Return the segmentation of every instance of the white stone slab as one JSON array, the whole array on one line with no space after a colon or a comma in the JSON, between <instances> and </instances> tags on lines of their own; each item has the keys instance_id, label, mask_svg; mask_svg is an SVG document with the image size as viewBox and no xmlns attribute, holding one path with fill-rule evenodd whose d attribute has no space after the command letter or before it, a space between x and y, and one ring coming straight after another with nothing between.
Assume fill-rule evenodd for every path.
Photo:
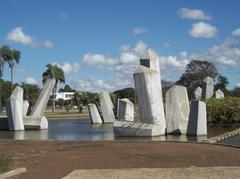
<instances>
[{"instance_id":1,"label":"white stone slab","mask_svg":"<svg viewBox=\"0 0 240 179\"><path fill-rule=\"evenodd\" d=\"M132 122L134 119L134 105L131 101L126 98L122 98L124 99L118 99L118 108L117 113L118 113L117 115L119 120L127 121Z\"/></svg>"},{"instance_id":2,"label":"white stone slab","mask_svg":"<svg viewBox=\"0 0 240 179\"><path fill-rule=\"evenodd\" d=\"M91 103L89 105L88 103L88 108L91 120L91 123L94 124L102 124L102 120L97 108L95 104Z\"/></svg>"},{"instance_id":3,"label":"white stone slab","mask_svg":"<svg viewBox=\"0 0 240 179\"><path fill-rule=\"evenodd\" d=\"M224 98L224 94L221 89L217 89L219 90L215 91L215 95L216 99L223 99Z\"/></svg>"},{"instance_id":4,"label":"white stone slab","mask_svg":"<svg viewBox=\"0 0 240 179\"><path fill-rule=\"evenodd\" d=\"M189 118L187 133L187 135L207 135L207 121L206 104L204 102L200 101L192 101L191 104L191 108Z\"/></svg>"},{"instance_id":5,"label":"white stone slab","mask_svg":"<svg viewBox=\"0 0 240 179\"><path fill-rule=\"evenodd\" d=\"M202 89L203 88L199 87L195 89L197 90L194 91L194 98L198 100L201 99L202 95Z\"/></svg>"},{"instance_id":6,"label":"white stone slab","mask_svg":"<svg viewBox=\"0 0 240 179\"><path fill-rule=\"evenodd\" d=\"M8 118L8 122L9 130L24 130L23 117L23 97L23 90L21 87L17 86L12 93L9 100L6 105L6 109Z\"/></svg>"},{"instance_id":7,"label":"white stone slab","mask_svg":"<svg viewBox=\"0 0 240 179\"><path fill-rule=\"evenodd\" d=\"M155 124L160 126L161 128L161 132L159 133L165 133L166 124L163 106L162 96L161 89L161 85L159 77L159 72L140 65L136 70L134 73L134 77L135 89L137 97L138 107L139 105L140 119L141 123Z\"/></svg>"},{"instance_id":8,"label":"white stone slab","mask_svg":"<svg viewBox=\"0 0 240 179\"><path fill-rule=\"evenodd\" d=\"M150 137L164 135L165 133L160 132L162 131L162 127L160 125L152 124L137 123L122 121L116 121L115 120L113 129L115 137L117 136L120 137L133 137L137 136L146 137Z\"/></svg>"},{"instance_id":9,"label":"white stone slab","mask_svg":"<svg viewBox=\"0 0 240 179\"><path fill-rule=\"evenodd\" d=\"M27 100L23 100L23 110L22 114L23 112L23 116L26 116L28 111L29 106L29 102Z\"/></svg>"},{"instance_id":10,"label":"white stone slab","mask_svg":"<svg viewBox=\"0 0 240 179\"><path fill-rule=\"evenodd\" d=\"M115 120L114 112L113 111L114 107L110 97L109 93L105 92L101 93L99 95L100 104L103 118L103 122L106 123L113 123Z\"/></svg>"},{"instance_id":11,"label":"white stone slab","mask_svg":"<svg viewBox=\"0 0 240 179\"><path fill-rule=\"evenodd\" d=\"M214 92L214 85L213 78L212 78L208 76L203 80L203 89L202 98L204 99L208 99L212 97Z\"/></svg>"},{"instance_id":12,"label":"white stone slab","mask_svg":"<svg viewBox=\"0 0 240 179\"><path fill-rule=\"evenodd\" d=\"M40 95L37 100L35 105L34 106L30 116L43 116L44 114L45 109L47 105L49 99L53 90L55 83L55 79L48 79L44 85L44 86L40 94Z\"/></svg>"},{"instance_id":13,"label":"white stone slab","mask_svg":"<svg viewBox=\"0 0 240 179\"><path fill-rule=\"evenodd\" d=\"M189 108L189 102L186 88L182 86L180 86L174 85L173 87L169 89L166 93L166 117L167 129L167 133L173 133L178 134L179 132L182 134L186 134L187 130L188 121L190 109Z\"/></svg>"},{"instance_id":14,"label":"white stone slab","mask_svg":"<svg viewBox=\"0 0 240 179\"><path fill-rule=\"evenodd\" d=\"M48 129L48 121L46 117L44 116L26 116L24 117L23 117L25 129Z\"/></svg>"}]
</instances>

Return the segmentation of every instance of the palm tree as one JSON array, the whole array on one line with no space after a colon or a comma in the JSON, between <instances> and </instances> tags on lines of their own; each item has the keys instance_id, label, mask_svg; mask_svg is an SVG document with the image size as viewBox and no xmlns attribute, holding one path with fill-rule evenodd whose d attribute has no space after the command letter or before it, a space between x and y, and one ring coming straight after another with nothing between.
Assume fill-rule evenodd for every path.
<instances>
[{"instance_id":1,"label":"palm tree","mask_svg":"<svg viewBox=\"0 0 240 179\"><path fill-rule=\"evenodd\" d=\"M2 64L4 64L4 61L7 61L11 70L11 81L13 85L13 69L16 61L17 65L18 64L21 57L21 52L17 50L13 49L15 50L11 50L9 46L5 45L1 47L1 50L2 56L4 60ZM3 66L2 67L3 69Z\"/></svg>"},{"instance_id":2,"label":"palm tree","mask_svg":"<svg viewBox=\"0 0 240 179\"><path fill-rule=\"evenodd\" d=\"M59 82L61 83L65 83L65 78L63 70L57 65L48 64L47 66L46 64L47 70L44 72L43 72L42 76L43 80L42 80L44 85L44 83L45 83L47 79L52 79L54 78L56 80L55 85L53 89L53 91L54 97L55 95L57 90L57 86ZM53 99L52 112L55 112L55 97Z\"/></svg>"}]
</instances>

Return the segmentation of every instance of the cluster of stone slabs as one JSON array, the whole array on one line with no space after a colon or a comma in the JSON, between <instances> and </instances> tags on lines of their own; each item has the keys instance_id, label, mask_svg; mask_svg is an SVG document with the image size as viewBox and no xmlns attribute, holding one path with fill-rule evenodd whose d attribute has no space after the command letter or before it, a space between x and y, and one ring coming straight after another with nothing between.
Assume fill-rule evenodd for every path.
<instances>
[{"instance_id":1,"label":"cluster of stone slabs","mask_svg":"<svg viewBox=\"0 0 240 179\"><path fill-rule=\"evenodd\" d=\"M199 135L207 135L207 123L206 104L199 99L208 99L212 97L214 92L213 78L207 77L203 80L203 89L199 87L196 90L194 94L196 100L189 103L187 91L185 87L175 85L166 92L165 112L162 96L161 77L160 78L159 60L150 49L148 50L144 58L140 60L140 64L136 69L133 75L134 77L135 90L140 118L140 122L136 122L134 119L134 104L129 100L125 98L123 99L118 99L116 119L114 115L114 106L108 93L104 92L99 95L100 99L100 110L102 114L102 119L95 104L90 104L88 105L92 123L113 123L114 136L158 136L168 134L176 134ZM216 93L216 98L222 98L225 96L220 89Z\"/></svg>"}]
</instances>

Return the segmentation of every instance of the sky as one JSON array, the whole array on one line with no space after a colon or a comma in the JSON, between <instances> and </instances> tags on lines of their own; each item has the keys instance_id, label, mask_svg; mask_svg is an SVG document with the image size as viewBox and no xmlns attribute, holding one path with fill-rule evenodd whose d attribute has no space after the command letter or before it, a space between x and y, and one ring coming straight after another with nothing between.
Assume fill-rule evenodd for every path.
<instances>
[{"instance_id":1,"label":"sky","mask_svg":"<svg viewBox=\"0 0 240 179\"><path fill-rule=\"evenodd\" d=\"M155 0L49 0L34 1L26 0L1 0L0 11L0 45L6 44L13 48L21 51L20 63L14 66L14 83L23 83L38 84L41 88L42 74L46 69L47 64L56 64L64 70L67 84L80 91L111 91L133 86L133 70L139 64L139 60L149 48L154 54L153 58L160 58L161 79L176 81L185 70L186 65L192 60L206 60L216 65L219 72L230 80L229 89L240 86L240 1L214 0L209 1L205 0L198 1L178 0L161 1ZM10 80L10 69L5 64L4 75L4 80Z\"/></svg>"}]
</instances>

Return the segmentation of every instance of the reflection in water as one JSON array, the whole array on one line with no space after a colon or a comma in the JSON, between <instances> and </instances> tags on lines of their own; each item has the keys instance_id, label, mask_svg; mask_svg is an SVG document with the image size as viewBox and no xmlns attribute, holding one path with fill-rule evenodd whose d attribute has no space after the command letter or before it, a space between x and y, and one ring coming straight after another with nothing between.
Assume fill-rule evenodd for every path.
<instances>
[{"instance_id":1,"label":"reflection in water","mask_svg":"<svg viewBox=\"0 0 240 179\"><path fill-rule=\"evenodd\" d=\"M182 135L178 136L170 135L155 137L123 137L119 138L119 137L114 138L113 129L112 124L97 124L91 125L90 119L84 119L78 120L49 120L49 130L36 130L18 131L14 131L0 130L0 139L6 139L25 140L23 139L32 140L71 140L75 141L108 140L141 140L164 141L200 141L209 137L216 135L216 133L225 131L225 129L219 128L208 128L208 136L198 136L198 137ZM227 129L231 131L231 128Z\"/></svg>"}]
</instances>

